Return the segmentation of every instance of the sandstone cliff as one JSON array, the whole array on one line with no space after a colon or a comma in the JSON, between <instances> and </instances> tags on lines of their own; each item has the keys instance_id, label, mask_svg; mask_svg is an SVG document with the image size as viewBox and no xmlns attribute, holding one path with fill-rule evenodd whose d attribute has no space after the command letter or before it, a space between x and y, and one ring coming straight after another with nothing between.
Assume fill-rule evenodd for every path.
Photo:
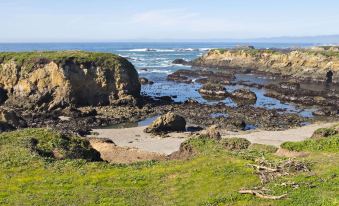
<instances>
[{"instance_id":1,"label":"sandstone cliff","mask_svg":"<svg viewBox=\"0 0 339 206\"><path fill-rule=\"evenodd\" d=\"M129 96L137 97L140 93L140 84L138 80L138 75L133 65L124 58L112 54L104 53L84 52L78 51L65 51L61 52L31 52L9 53L0 53L0 89L6 92L7 99L6 104L31 109L51 109L63 106L74 105L78 106L87 105L107 105L117 100Z\"/></svg>"},{"instance_id":2,"label":"sandstone cliff","mask_svg":"<svg viewBox=\"0 0 339 206\"><path fill-rule=\"evenodd\" d=\"M229 68L248 68L260 71L290 76L297 78L308 80L324 81L328 80L328 76L332 76L333 82L339 82L339 51L321 51L305 50L283 51L268 50L246 49L235 49L229 50L215 49L217 50L212 50L203 56L197 59L192 62L193 66L195 66Z\"/></svg>"}]
</instances>

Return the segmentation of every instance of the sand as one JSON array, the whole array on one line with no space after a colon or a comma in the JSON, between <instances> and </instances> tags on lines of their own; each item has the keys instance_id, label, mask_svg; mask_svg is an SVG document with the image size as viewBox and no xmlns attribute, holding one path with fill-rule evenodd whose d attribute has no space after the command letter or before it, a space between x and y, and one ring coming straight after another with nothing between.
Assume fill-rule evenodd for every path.
<instances>
[{"instance_id":1,"label":"sand","mask_svg":"<svg viewBox=\"0 0 339 206\"><path fill-rule=\"evenodd\" d=\"M153 152L168 155L178 150L182 142L186 140L190 133L172 133L168 134L165 138L158 136L153 136L150 134L142 132L147 127L133 127L135 128L113 129L94 129L93 132L100 134L94 137L111 139L117 146L123 147L136 148L149 152Z\"/></svg>"},{"instance_id":2,"label":"sand","mask_svg":"<svg viewBox=\"0 0 339 206\"><path fill-rule=\"evenodd\" d=\"M301 127L286 130L282 131L268 131L256 130L251 132L241 133L240 134L234 133L227 133L226 131L226 135L223 135L223 138L236 137L244 138L249 140L252 143L256 143L276 146L280 146L283 142L290 141L295 142L302 141L312 136L313 132L318 129L321 128L329 127L339 123L339 122L335 122L337 123L316 123L309 125Z\"/></svg>"},{"instance_id":3,"label":"sand","mask_svg":"<svg viewBox=\"0 0 339 206\"><path fill-rule=\"evenodd\" d=\"M112 140L118 147L132 148L147 152L156 153L163 155L168 155L178 150L181 143L188 139L190 133L170 133L166 138L158 136L153 136L142 131L147 127L134 127L136 128L112 129L96 129L93 131L99 134L94 137L103 138L107 138ZM244 132L234 133L226 131L221 131L223 135L222 138L237 137L245 138L254 143L265 144L269 145L280 146L283 142L290 141L302 141L312 136L314 131L320 128L329 127L337 123L315 123L310 125L283 131L270 131L256 130L248 132Z\"/></svg>"}]
</instances>

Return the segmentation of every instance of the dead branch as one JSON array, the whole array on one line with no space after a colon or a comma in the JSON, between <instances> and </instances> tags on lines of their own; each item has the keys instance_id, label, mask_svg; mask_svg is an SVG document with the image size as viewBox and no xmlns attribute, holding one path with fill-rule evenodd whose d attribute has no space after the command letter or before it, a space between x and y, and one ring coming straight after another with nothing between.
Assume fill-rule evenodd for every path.
<instances>
[{"instance_id":1,"label":"dead branch","mask_svg":"<svg viewBox=\"0 0 339 206\"><path fill-rule=\"evenodd\" d=\"M274 200L278 200L286 197L288 195L286 194L285 194L278 196L267 195L262 192L263 191L257 190L240 190L239 193L242 194L251 194L259 198L268 199Z\"/></svg>"},{"instance_id":2,"label":"dead branch","mask_svg":"<svg viewBox=\"0 0 339 206\"><path fill-rule=\"evenodd\" d=\"M267 167L253 164L249 164L247 165L257 169L259 171L266 170L264 171L273 172L277 172L280 170L276 169Z\"/></svg>"}]
</instances>

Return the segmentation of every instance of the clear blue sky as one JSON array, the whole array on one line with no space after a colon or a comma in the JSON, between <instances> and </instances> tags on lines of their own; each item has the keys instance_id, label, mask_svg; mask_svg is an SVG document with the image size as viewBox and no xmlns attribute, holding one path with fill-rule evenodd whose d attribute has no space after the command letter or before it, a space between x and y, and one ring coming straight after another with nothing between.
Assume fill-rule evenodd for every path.
<instances>
[{"instance_id":1,"label":"clear blue sky","mask_svg":"<svg viewBox=\"0 0 339 206\"><path fill-rule=\"evenodd\" d=\"M30 0L29 0L0 0L0 42L25 42L30 41L34 42L47 41L89 41L140 40L147 39L151 40L168 39L208 39L249 38L283 36L308 36L330 34L339 34L339 0Z\"/></svg>"}]
</instances>

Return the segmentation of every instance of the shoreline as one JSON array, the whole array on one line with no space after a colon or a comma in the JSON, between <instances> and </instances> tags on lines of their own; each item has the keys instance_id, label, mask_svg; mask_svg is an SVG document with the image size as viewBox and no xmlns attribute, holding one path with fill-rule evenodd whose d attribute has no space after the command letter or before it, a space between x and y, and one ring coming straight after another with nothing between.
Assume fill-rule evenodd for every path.
<instances>
[{"instance_id":1,"label":"shoreline","mask_svg":"<svg viewBox=\"0 0 339 206\"><path fill-rule=\"evenodd\" d=\"M164 155L169 155L179 150L181 143L188 139L191 134L186 132L184 133L170 133L165 136L167 137L156 136L142 132L147 126L119 129L96 129L92 130L99 135L89 135L88 138L95 138L110 139L119 147L134 149L146 152L152 152ZM335 122L316 122L309 125L280 131L274 131L256 130L244 132L232 132L225 130L220 130L223 138L237 137L238 138L244 138L253 143L276 146L279 147L282 143L287 141L296 142L302 141L311 137L314 131L320 128L326 128L338 124L339 120Z\"/></svg>"}]
</instances>

